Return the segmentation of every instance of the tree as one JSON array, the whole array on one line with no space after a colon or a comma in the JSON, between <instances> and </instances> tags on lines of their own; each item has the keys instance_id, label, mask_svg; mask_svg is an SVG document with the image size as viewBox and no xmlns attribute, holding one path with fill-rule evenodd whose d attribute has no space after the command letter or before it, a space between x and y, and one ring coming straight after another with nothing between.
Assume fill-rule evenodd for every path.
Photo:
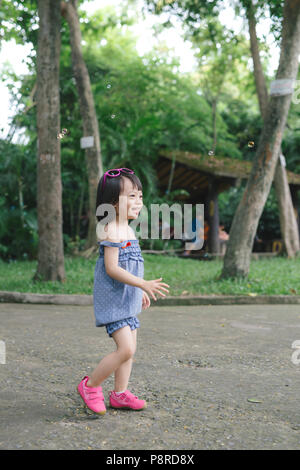
<instances>
[{"instance_id":1,"label":"tree","mask_svg":"<svg viewBox=\"0 0 300 470\"><path fill-rule=\"evenodd\" d=\"M247 185L234 217L230 231L229 241L224 259L224 265L220 278L235 277L246 277L248 274L253 243L259 220L261 214L271 187L282 141L282 136L286 123L291 101L292 93L281 96L271 96L267 108L262 132ZM279 66L276 75L276 80L283 79L295 80L298 72L298 58L300 50L300 0L286 0L284 6L284 13L282 25L282 37Z\"/></svg>"},{"instance_id":2,"label":"tree","mask_svg":"<svg viewBox=\"0 0 300 470\"><path fill-rule=\"evenodd\" d=\"M198 35L206 17L210 14L217 15L223 2L217 0L213 1L208 4L200 0L179 0L175 2L164 0L148 0L147 3L158 13L162 11L176 14L177 16L181 17L190 30L190 34L195 37ZM299 249L299 240L297 224L292 204L290 192L284 167L278 162L274 180L276 189L280 212L280 222L286 249L289 256L293 256ZM255 27L256 26L253 6L251 0L240 0L234 3L236 7L236 11L240 11L241 4L246 8L249 26L251 49L254 65L255 79L260 105L267 101L267 90L260 61L258 44ZM282 17L282 12L283 0L278 1L266 2L263 0L257 0L256 5L263 11L268 8L272 18L272 29L276 38L280 34L278 22L278 19ZM170 18L165 25L170 25Z\"/></svg>"},{"instance_id":3,"label":"tree","mask_svg":"<svg viewBox=\"0 0 300 470\"><path fill-rule=\"evenodd\" d=\"M37 123L38 145L37 174L37 201L39 241L38 252L38 266L33 280L40 280L63 281L65 277L62 232L62 190L60 166L60 142L57 136L60 130L59 66L60 48L60 0L38 0L39 25L37 59Z\"/></svg>"},{"instance_id":4,"label":"tree","mask_svg":"<svg viewBox=\"0 0 300 470\"><path fill-rule=\"evenodd\" d=\"M80 24L83 38L86 42L82 46L83 57L89 73L100 128L103 162L106 167L124 166L133 167L140 176L144 184L145 205L159 197L155 171L153 166L161 148L176 149L207 154L212 144L212 128L211 109L199 87L199 75L182 74L178 72L179 60L170 60L171 53L162 43L150 53L140 58L136 50L136 38L121 24L127 24L127 20L106 7L87 19L84 14L80 12ZM85 151L79 148L82 121L79 105L78 90L72 72L70 33L67 21L63 20L61 29L62 39L60 59L60 110L62 126L71 132L61 140L61 158L63 193L64 241L75 237L75 231L81 216L86 220L89 207L87 167L83 164ZM257 113L255 89L251 74L244 64L250 54L248 44L246 54L244 42L237 45L237 53L242 48L244 62L236 61L230 72L220 100L217 121L218 138L216 152L232 157L252 159L253 151L248 149L249 136L261 131L261 122ZM32 61L31 74L24 77L12 77L12 93L19 106L14 121L18 128L26 126L26 136L29 140L23 160L22 175L26 183L33 170L27 163L36 148L36 125L35 112L36 94L32 97L36 79L35 55L27 59ZM26 39L31 34L36 45L37 30L36 10L27 12L27 23L21 22L21 12L16 19L11 18L10 30L18 32ZM27 207L35 209L34 182L24 193L24 202ZM169 190L173 190L178 176L176 171L170 175ZM82 223L78 234L84 239L86 235L86 226ZM15 25L24 24L21 32ZM22 79L21 87L16 83ZM220 75L223 70L220 63ZM296 123L296 117L290 124ZM9 249L13 245L7 242ZM11 170L12 162L8 159ZM214 60L213 54L209 59ZM295 158L298 152L296 147Z\"/></svg>"},{"instance_id":5,"label":"tree","mask_svg":"<svg viewBox=\"0 0 300 470\"><path fill-rule=\"evenodd\" d=\"M274 179L274 183L278 201L279 209L281 232L286 252L289 257L293 257L300 249L299 240L298 226L294 211L291 195L285 168L280 157L277 162ZM267 105L269 100L266 81L264 76L260 58L259 46L256 31L256 26L255 9L252 0L241 0L245 7L249 26L251 51L253 60L255 81L261 115L264 120L266 117ZM282 154L281 148L279 153Z\"/></svg>"},{"instance_id":6,"label":"tree","mask_svg":"<svg viewBox=\"0 0 300 470\"><path fill-rule=\"evenodd\" d=\"M248 51L246 48L246 42L244 37L236 35L232 30L228 29L221 24L217 18L208 16L201 21L201 27L196 34L188 28L185 34L185 38L191 40L195 54L198 63L197 70L194 75L207 102L211 105L212 111L212 142L210 150L214 154L217 146L217 127L218 105L223 94L225 94L229 86L234 82L236 73L240 66L245 65L248 59Z\"/></svg>"},{"instance_id":7,"label":"tree","mask_svg":"<svg viewBox=\"0 0 300 470\"><path fill-rule=\"evenodd\" d=\"M95 245L96 237L96 210L95 205L98 182L103 173L100 144L100 138L97 115L96 114L89 73L84 60L81 47L81 37L80 24L77 9L77 0L70 0L67 2L61 2L62 14L66 19L68 23L70 31L70 39L72 55L72 62L74 75L78 91L83 127L83 135L93 137L93 142L92 146L86 149L85 153L88 178L89 208L89 216L88 235L86 245L87 249Z\"/></svg>"}]
</instances>

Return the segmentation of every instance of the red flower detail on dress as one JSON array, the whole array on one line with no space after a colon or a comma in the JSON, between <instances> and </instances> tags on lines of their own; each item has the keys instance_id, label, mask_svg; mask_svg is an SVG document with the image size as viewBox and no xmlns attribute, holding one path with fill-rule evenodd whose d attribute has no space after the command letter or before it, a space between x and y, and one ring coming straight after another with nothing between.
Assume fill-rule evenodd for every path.
<instances>
[{"instance_id":1,"label":"red flower detail on dress","mask_svg":"<svg viewBox=\"0 0 300 470\"><path fill-rule=\"evenodd\" d=\"M126 247L131 246L131 242L128 241L126 245L127 246L123 246L122 248L126 248Z\"/></svg>"}]
</instances>

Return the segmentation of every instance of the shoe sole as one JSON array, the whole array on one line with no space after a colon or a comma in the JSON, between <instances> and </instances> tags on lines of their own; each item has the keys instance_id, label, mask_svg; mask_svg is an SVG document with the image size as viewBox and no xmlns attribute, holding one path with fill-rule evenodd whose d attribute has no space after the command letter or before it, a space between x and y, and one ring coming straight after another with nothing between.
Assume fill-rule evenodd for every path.
<instances>
[{"instance_id":1,"label":"shoe sole","mask_svg":"<svg viewBox=\"0 0 300 470\"><path fill-rule=\"evenodd\" d=\"M146 402L144 407L137 409L132 408L127 406L114 406L110 404L110 407L116 409L127 409L135 411L140 411L146 408L147 408L147 402Z\"/></svg>"},{"instance_id":2,"label":"shoe sole","mask_svg":"<svg viewBox=\"0 0 300 470\"><path fill-rule=\"evenodd\" d=\"M106 413L106 410L104 411L97 412L93 410L89 407L88 406L85 402L78 389L76 389L77 392L82 400L85 407L91 411L96 414L103 415Z\"/></svg>"}]
</instances>

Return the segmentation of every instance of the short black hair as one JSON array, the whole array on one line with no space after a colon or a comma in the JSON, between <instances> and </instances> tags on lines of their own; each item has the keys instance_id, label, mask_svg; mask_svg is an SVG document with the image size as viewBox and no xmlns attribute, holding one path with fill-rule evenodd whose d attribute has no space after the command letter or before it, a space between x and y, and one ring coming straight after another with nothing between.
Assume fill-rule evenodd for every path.
<instances>
[{"instance_id":1,"label":"short black hair","mask_svg":"<svg viewBox=\"0 0 300 470\"><path fill-rule=\"evenodd\" d=\"M98 207L102 204L117 204L119 200L119 194L123 191L124 187L124 183L123 178L128 178L132 183L134 188L142 191L142 184L140 180L136 174L121 174L120 176L111 178L110 176L106 177L104 191L102 191L102 185L104 177L104 173L99 181L97 189L96 204L96 212ZM106 210L103 216L95 215L99 223L102 219L108 215Z\"/></svg>"}]
</instances>

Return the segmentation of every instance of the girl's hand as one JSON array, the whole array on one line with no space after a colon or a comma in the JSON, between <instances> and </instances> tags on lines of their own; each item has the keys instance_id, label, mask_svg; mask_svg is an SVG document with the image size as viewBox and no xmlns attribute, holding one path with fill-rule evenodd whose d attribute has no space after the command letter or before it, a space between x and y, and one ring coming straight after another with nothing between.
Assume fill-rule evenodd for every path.
<instances>
[{"instance_id":1,"label":"girl's hand","mask_svg":"<svg viewBox=\"0 0 300 470\"><path fill-rule=\"evenodd\" d=\"M151 297L155 300L157 300L154 294L156 292L157 292L163 297L165 297L165 293L164 295L160 290L162 290L168 293L169 293L169 290L161 286L164 286L169 287L169 285L161 282L162 276L161 278L153 280L149 280L149 281L144 280L143 283L142 289L151 295Z\"/></svg>"},{"instance_id":2,"label":"girl's hand","mask_svg":"<svg viewBox=\"0 0 300 470\"><path fill-rule=\"evenodd\" d=\"M147 293L145 292L143 292L142 307L142 309L145 309L149 307L151 302L150 303L150 299Z\"/></svg>"}]
</instances>

